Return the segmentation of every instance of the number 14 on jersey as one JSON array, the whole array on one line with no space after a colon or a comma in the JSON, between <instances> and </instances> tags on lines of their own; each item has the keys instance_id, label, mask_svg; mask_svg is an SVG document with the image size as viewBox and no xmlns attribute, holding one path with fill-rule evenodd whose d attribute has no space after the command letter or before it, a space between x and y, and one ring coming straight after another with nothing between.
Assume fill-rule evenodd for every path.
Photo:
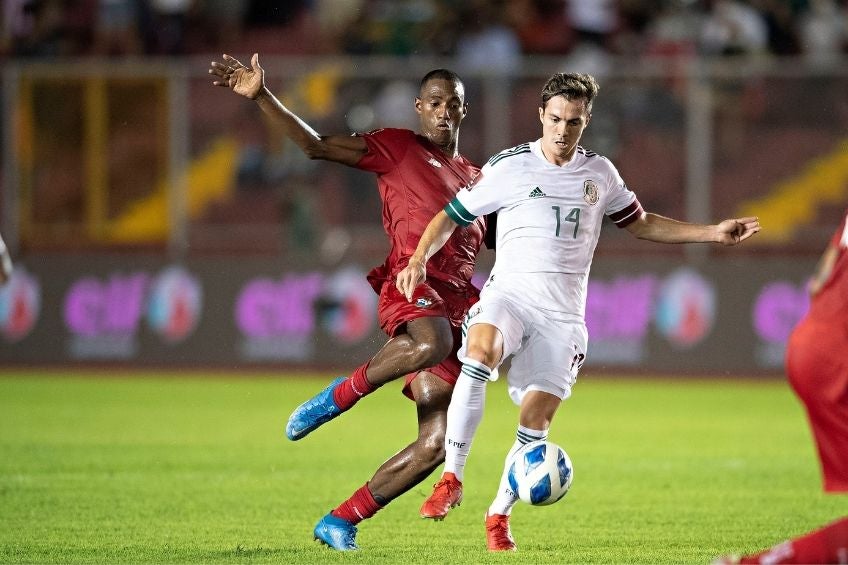
<instances>
[{"instance_id":1,"label":"number 14 on jersey","mask_svg":"<svg viewBox=\"0 0 848 565\"><path fill-rule=\"evenodd\" d=\"M555 233L556 237L560 236L561 227L563 222L570 222L574 224L572 237L576 239L576 236L579 228L580 214L580 208L572 208L565 217L561 217L561 209L559 205L550 207L554 210L556 219L556 229Z\"/></svg>"}]
</instances>

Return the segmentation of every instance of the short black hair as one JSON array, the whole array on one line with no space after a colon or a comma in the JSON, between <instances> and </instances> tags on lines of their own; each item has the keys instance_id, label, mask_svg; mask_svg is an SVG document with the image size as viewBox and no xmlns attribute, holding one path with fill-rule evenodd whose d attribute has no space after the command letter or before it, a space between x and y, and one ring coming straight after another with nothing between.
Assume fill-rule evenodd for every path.
<instances>
[{"instance_id":1,"label":"short black hair","mask_svg":"<svg viewBox=\"0 0 848 565\"><path fill-rule=\"evenodd\" d=\"M543 88L541 93L542 99L542 108L546 107L548 101L555 96L563 96L566 100L573 101L582 99L586 101L586 110L588 114L591 114L592 103L599 90L599 86L595 78L591 75L579 73L555 73L547 82Z\"/></svg>"},{"instance_id":2,"label":"short black hair","mask_svg":"<svg viewBox=\"0 0 848 565\"><path fill-rule=\"evenodd\" d=\"M453 82L462 86L464 91L464 83L458 74L450 70L442 68L429 71L421 80L419 87L419 93L428 81L435 79L441 79Z\"/></svg>"}]
</instances>

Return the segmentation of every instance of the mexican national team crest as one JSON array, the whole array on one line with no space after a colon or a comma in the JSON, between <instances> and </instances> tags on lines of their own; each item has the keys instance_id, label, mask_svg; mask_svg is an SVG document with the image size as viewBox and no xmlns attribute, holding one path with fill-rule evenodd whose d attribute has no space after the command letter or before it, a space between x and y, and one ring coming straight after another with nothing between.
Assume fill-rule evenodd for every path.
<instances>
[{"instance_id":1,"label":"mexican national team crest","mask_svg":"<svg viewBox=\"0 0 848 565\"><path fill-rule=\"evenodd\" d=\"M590 205L594 205L598 202L599 198L599 192L597 184L592 180L585 180L584 183L584 200Z\"/></svg>"}]
</instances>

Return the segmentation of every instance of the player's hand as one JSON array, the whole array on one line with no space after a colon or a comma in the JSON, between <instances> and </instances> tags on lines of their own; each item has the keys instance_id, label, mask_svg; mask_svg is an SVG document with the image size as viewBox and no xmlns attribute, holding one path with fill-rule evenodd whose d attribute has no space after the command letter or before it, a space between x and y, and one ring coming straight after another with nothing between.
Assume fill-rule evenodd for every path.
<instances>
[{"instance_id":1,"label":"player's hand","mask_svg":"<svg viewBox=\"0 0 848 565\"><path fill-rule=\"evenodd\" d=\"M760 231L761 227L757 217L743 217L745 218L729 219L725 220L718 224L719 239L718 242L726 246L732 246L740 243Z\"/></svg>"},{"instance_id":2,"label":"player's hand","mask_svg":"<svg viewBox=\"0 0 848 565\"><path fill-rule=\"evenodd\" d=\"M414 259L410 259L409 263L396 277L396 287L400 293L404 295L410 303L416 287L426 279L426 265L422 262Z\"/></svg>"},{"instance_id":3,"label":"player's hand","mask_svg":"<svg viewBox=\"0 0 848 565\"><path fill-rule=\"evenodd\" d=\"M264 70L259 64L258 53L254 53L251 59L251 66L247 67L231 56L224 54L222 62L212 62L208 72L216 77L213 81L213 85L231 88L234 92L253 100L259 96L264 86Z\"/></svg>"}]
</instances>

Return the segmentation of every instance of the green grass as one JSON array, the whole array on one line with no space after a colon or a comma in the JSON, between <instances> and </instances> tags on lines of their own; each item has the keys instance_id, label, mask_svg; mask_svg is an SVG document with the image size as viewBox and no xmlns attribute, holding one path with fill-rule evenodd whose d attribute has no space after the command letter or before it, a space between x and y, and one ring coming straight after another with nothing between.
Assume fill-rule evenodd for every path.
<instances>
[{"instance_id":1,"label":"green grass","mask_svg":"<svg viewBox=\"0 0 848 565\"><path fill-rule=\"evenodd\" d=\"M397 382L364 400L354 410L297 444L283 439L284 420L296 405L325 385L322 378L120 373L116 378L76 373L6 374L0 378L0 563L705 563L722 554L753 551L817 527L848 511L847 497L823 496L813 447L802 408L782 381L602 379L587 372L558 415L550 438L567 448L576 469L572 490L560 503L543 509L519 505L511 518L520 553L508 555L486 553L482 519L497 483L505 451L512 443L517 416L501 382L490 386L486 413L466 470L465 502L440 524L419 519L417 512L436 475L360 526L360 552L339 554L313 543L311 531L316 520L366 481L382 461L415 436L414 405L400 395Z\"/></svg>"}]
</instances>

